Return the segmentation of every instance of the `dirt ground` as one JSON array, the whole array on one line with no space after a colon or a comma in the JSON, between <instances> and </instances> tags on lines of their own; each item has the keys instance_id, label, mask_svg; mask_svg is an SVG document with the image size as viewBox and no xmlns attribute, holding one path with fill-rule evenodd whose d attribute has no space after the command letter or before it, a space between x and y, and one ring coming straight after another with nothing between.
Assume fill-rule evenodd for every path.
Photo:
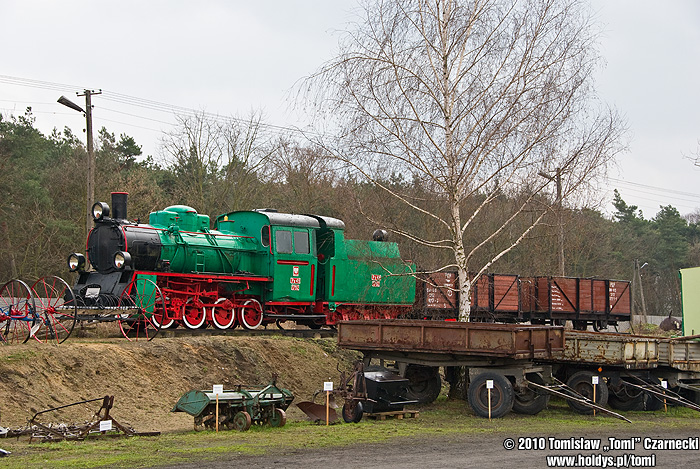
<instances>
[{"instance_id":1,"label":"dirt ground","mask_svg":"<svg viewBox=\"0 0 700 469\"><path fill-rule=\"evenodd\" d=\"M338 380L337 366L348 369L357 357L356 353L336 349L335 339L299 339L275 336L263 337L198 336L175 338L157 338L150 342L130 342L124 339L70 339L59 346L36 343L0 346L0 426L14 428L24 426L36 411L109 395L114 395L114 406L110 415L119 422L131 426L137 431L159 431L164 432L186 430L193 428L193 418L184 412L170 413L181 394L193 389L211 389L213 384L223 384L225 389L231 389L236 385L268 385L276 372L278 386L289 389L295 396L295 402L310 400L315 390L322 389L324 380ZM101 405L101 401L73 407L42 416L41 422L80 423L88 421ZM288 419L302 420L306 417L293 404L288 411Z\"/></svg>"}]
</instances>

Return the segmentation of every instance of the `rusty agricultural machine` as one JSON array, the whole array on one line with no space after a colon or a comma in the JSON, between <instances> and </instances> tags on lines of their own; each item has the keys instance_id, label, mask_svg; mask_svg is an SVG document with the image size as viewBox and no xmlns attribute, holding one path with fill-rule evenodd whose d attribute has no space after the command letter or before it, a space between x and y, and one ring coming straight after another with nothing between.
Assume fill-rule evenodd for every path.
<instances>
[{"instance_id":1,"label":"rusty agricultural machine","mask_svg":"<svg viewBox=\"0 0 700 469\"><path fill-rule=\"evenodd\" d=\"M330 392L330 407L337 408L339 401L343 401L342 412L343 420L347 423L358 423L365 413L372 414L383 412L398 412L403 411L405 405L416 404L418 400L411 400L406 397L409 392L409 380L383 367L373 367L365 369L363 362L357 362L350 374L340 371L340 380L338 388ZM317 391L314 395L313 401L302 402L296 405L313 421L326 421L326 406L315 403L316 397L324 391ZM335 409L329 415L329 422L334 422L338 419Z\"/></svg>"},{"instance_id":2,"label":"rusty agricultural machine","mask_svg":"<svg viewBox=\"0 0 700 469\"><path fill-rule=\"evenodd\" d=\"M27 426L15 429L5 429L0 426L0 437L14 437L29 436L30 441L51 442L67 440L76 441L82 441L89 437L116 436L158 436L161 432L137 432L132 428L118 422L110 413L114 403L114 396L106 396L98 398L91 399L47 409L36 413L29 421ZM91 419L81 424L51 423L41 422L47 415L67 408L102 401L101 407L92 415Z\"/></svg>"},{"instance_id":3,"label":"rusty agricultural machine","mask_svg":"<svg viewBox=\"0 0 700 469\"><path fill-rule=\"evenodd\" d=\"M273 427L280 427L286 425L286 410L294 399L293 395L289 390L277 387L274 380L266 386L244 387L240 385L233 390L225 390L217 395L210 390L192 390L185 393L177 402L171 412L185 412L194 417L194 427L196 431L205 427L209 429L217 428L217 416L218 418L218 427L246 431L254 424L267 424Z\"/></svg>"}]
</instances>

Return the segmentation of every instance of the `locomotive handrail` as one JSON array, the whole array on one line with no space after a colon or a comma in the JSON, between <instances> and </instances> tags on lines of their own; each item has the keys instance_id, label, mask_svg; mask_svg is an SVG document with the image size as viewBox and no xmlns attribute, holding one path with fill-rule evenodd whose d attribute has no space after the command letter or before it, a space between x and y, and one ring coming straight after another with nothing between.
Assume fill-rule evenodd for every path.
<instances>
[{"instance_id":1,"label":"locomotive handrail","mask_svg":"<svg viewBox=\"0 0 700 469\"><path fill-rule=\"evenodd\" d=\"M249 236L237 235L221 233L215 234L216 233L206 232L200 231L196 232L181 230L178 229L177 232L180 233L200 235L219 237L226 237L248 239L255 239L255 236ZM167 232L172 231L171 228L158 228L150 226L140 225L128 226L123 226L124 231L127 231L127 228L136 228L145 230L162 231Z\"/></svg>"}]
</instances>

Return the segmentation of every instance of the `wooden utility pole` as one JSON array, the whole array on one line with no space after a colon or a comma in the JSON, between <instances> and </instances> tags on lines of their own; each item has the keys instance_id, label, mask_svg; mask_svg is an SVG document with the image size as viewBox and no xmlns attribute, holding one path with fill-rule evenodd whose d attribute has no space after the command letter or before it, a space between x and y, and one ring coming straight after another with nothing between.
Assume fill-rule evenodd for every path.
<instances>
[{"instance_id":1,"label":"wooden utility pole","mask_svg":"<svg viewBox=\"0 0 700 469\"><path fill-rule=\"evenodd\" d=\"M92 110L91 95L101 94L101 90L97 92L85 89L83 94L78 94L78 96L85 96L86 102L85 113L86 117L87 149L88 154L87 163L87 211L86 228L88 234L92 226L93 217L91 211L94 200L95 176L95 161L92 124Z\"/></svg>"},{"instance_id":2,"label":"wooden utility pole","mask_svg":"<svg viewBox=\"0 0 700 469\"><path fill-rule=\"evenodd\" d=\"M564 244L565 243L564 230L563 206L562 199L561 168L556 168L555 176L551 176L548 174L543 172L539 172L539 175L551 181L554 181L556 185L556 202L555 200L556 207L558 231L558 268L560 276L565 276Z\"/></svg>"}]
</instances>

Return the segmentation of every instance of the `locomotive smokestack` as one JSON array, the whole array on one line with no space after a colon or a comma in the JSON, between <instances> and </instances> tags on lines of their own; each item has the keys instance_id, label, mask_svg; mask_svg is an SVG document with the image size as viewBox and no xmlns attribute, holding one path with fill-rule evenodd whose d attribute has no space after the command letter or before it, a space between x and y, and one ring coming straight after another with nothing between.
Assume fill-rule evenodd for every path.
<instances>
[{"instance_id":1,"label":"locomotive smokestack","mask_svg":"<svg viewBox=\"0 0 700 469\"><path fill-rule=\"evenodd\" d=\"M127 220L127 201L128 193L124 192L111 192L112 200L112 211L114 219L120 219Z\"/></svg>"}]
</instances>

